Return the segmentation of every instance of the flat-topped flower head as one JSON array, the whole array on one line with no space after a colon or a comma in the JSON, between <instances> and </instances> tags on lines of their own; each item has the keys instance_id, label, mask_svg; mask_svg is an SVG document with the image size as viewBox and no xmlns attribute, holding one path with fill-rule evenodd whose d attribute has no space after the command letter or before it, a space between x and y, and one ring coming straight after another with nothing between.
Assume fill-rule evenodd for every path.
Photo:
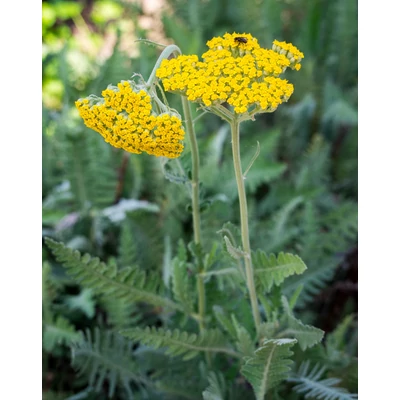
<instances>
[{"instance_id":1,"label":"flat-topped flower head","mask_svg":"<svg viewBox=\"0 0 400 400\"><path fill-rule=\"evenodd\" d=\"M182 127L180 115L171 111L156 115L152 110L151 98L147 91L140 87L133 81L122 81L116 86L109 85L102 93L103 98L91 95L84 99L79 99L75 103L80 115L83 119L86 126L101 134L106 142L117 148L121 148L129 152L138 154L145 152L151 155L175 158L179 156L183 150L184 131Z\"/></svg>"},{"instance_id":2,"label":"flat-topped flower head","mask_svg":"<svg viewBox=\"0 0 400 400\"><path fill-rule=\"evenodd\" d=\"M293 85L286 80L279 77L288 67L296 70L300 69L300 61L305 56L292 45L276 41L275 49L265 49L260 47L256 38L247 33L227 33L222 37L215 37L206 43L210 49L204 53L201 62L196 55L181 55L176 58L168 60L163 60L156 74L161 80L166 91L177 92L186 96L191 101L200 103L207 107L220 107L224 104L230 106L235 114L244 114L253 115L260 112L273 112L283 102L287 102L293 91Z\"/></svg>"}]
</instances>

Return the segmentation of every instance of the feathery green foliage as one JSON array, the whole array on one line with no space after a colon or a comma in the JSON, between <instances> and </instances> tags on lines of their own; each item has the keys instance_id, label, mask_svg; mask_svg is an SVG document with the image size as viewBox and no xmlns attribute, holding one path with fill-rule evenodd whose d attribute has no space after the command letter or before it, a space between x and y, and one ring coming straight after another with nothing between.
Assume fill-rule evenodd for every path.
<instances>
[{"instance_id":1,"label":"feathery green foliage","mask_svg":"<svg viewBox=\"0 0 400 400\"><path fill-rule=\"evenodd\" d=\"M208 377L209 385L203 393L203 400L222 400L226 399L226 384L223 375L220 373L211 372Z\"/></svg>"},{"instance_id":2,"label":"feathery green foliage","mask_svg":"<svg viewBox=\"0 0 400 400\"><path fill-rule=\"evenodd\" d=\"M214 306L213 309L214 315L221 326L230 336L233 339L237 337L237 335L236 328L232 319L233 318L229 319L229 317L225 315L224 310L219 306Z\"/></svg>"},{"instance_id":3,"label":"feathery green foliage","mask_svg":"<svg viewBox=\"0 0 400 400\"><path fill-rule=\"evenodd\" d=\"M263 400L267 391L279 384L279 382L287 378L292 362L289 357L293 354L290 348L296 343L296 339L272 339L264 341L263 345L255 351L254 356L245 359L245 364L241 367L241 372L245 378L249 381L253 388L257 400Z\"/></svg>"},{"instance_id":4,"label":"feathery green foliage","mask_svg":"<svg viewBox=\"0 0 400 400\"><path fill-rule=\"evenodd\" d=\"M189 314L193 311L193 287L191 287L189 277L189 272L187 266L187 262L177 257L171 262L173 263L172 270L172 286L175 300L180 304L185 311Z\"/></svg>"},{"instance_id":5,"label":"feathery green foliage","mask_svg":"<svg viewBox=\"0 0 400 400\"><path fill-rule=\"evenodd\" d=\"M343 258L344 252L348 247L351 242L355 240L357 233L357 212L356 205L351 202L345 202L330 212L322 216L317 211L316 206L309 203L305 205L303 225L300 232L302 233L299 239L299 245L301 257L307 261L307 272L300 276L290 277L283 283L283 289L285 294L291 294L300 284L303 285L303 290L299 299L299 305L303 305L308 302L327 285L334 275L335 269Z\"/></svg>"},{"instance_id":6,"label":"feathery green foliage","mask_svg":"<svg viewBox=\"0 0 400 400\"><path fill-rule=\"evenodd\" d=\"M49 321L44 324L43 341L43 347L46 351L51 352L58 345L63 344L68 346L74 343L80 342L82 339L81 335L75 329L71 322L62 316L60 315L53 321Z\"/></svg>"},{"instance_id":7,"label":"feathery green foliage","mask_svg":"<svg viewBox=\"0 0 400 400\"><path fill-rule=\"evenodd\" d=\"M67 173L67 178L71 185L71 190L74 200L79 204L81 211L86 211L89 207L96 206L106 206L112 204L116 196L117 180L117 176L115 168L111 165L111 153L110 149L87 129L82 130L67 134L62 136L63 154L65 161L65 169Z\"/></svg>"},{"instance_id":8,"label":"feathery green foliage","mask_svg":"<svg viewBox=\"0 0 400 400\"><path fill-rule=\"evenodd\" d=\"M292 336L297 339L298 342L301 349L304 350L315 345L315 344L320 343L324 335L323 331L315 327L308 325L303 324L302 322L294 317L290 309L287 299L283 295L282 302L286 315L288 322L288 326L285 330L285 336Z\"/></svg>"},{"instance_id":9,"label":"feathery green foliage","mask_svg":"<svg viewBox=\"0 0 400 400\"><path fill-rule=\"evenodd\" d=\"M134 395L131 387L131 383L138 385L147 385L150 383L133 358L133 343L113 331L102 332L98 329L95 329L92 338L92 333L87 330L82 341L71 346L72 352L72 364L80 373L88 376L88 388L96 392L100 392L105 382L107 382L108 388L108 397L113 398L117 385L124 389L128 399L133 399Z\"/></svg>"},{"instance_id":10,"label":"feathery green foliage","mask_svg":"<svg viewBox=\"0 0 400 400\"><path fill-rule=\"evenodd\" d=\"M317 365L311 368L309 361L305 361L300 367L297 373L290 376L290 381L297 383L293 388L294 391L303 395L305 399L336 400L349 400L358 398L357 394L351 394L346 389L336 386L342 381L337 378L329 378L321 379L325 372L325 368Z\"/></svg>"},{"instance_id":11,"label":"feathery green foliage","mask_svg":"<svg viewBox=\"0 0 400 400\"><path fill-rule=\"evenodd\" d=\"M323 331L315 327L308 325L304 324L299 320L290 315L288 318L288 327L285 331L288 336L292 336L296 338L302 350L306 349L313 346L321 341L324 335Z\"/></svg>"},{"instance_id":12,"label":"feathery green foliage","mask_svg":"<svg viewBox=\"0 0 400 400\"><path fill-rule=\"evenodd\" d=\"M207 376L209 385L205 388L207 389L202 392L203 400L240 400L246 398L248 395L248 391L243 389L243 388L235 382L225 380L224 373L211 371Z\"/></svg>"},{"instance_id":13,"label":"feathery green foliage","mask_svg":"<svg viewBox=\"0 0 400 400\"><path fill-rule=\"evenodd\" d=\"M236 330L236 335L237 339L236 346L238 350L242 355L244 357L250 357L253 355L255 348L255 344L249 333L246 328L239 324L234 316L232 316L232 319L234 326Z\"/></svg>"},{"instance_id":14,"label":"feathery green foliage","mask_svg":"<svg viewBox=\"0 0 400 400\"><path fill-rule=\"evenodd\" d=\"M143 317L143 313L139 311L139 307L136 303L132 303L128 302L123 298L111 297L106 296L102 296L99 300L99 304L105 312L106 316L106 320L107 326L111 327L117 330L131 327L136 326L142 322Z\"/></svg>"},{"instance_id":15,"label":"feathery green foliage","mask_svg":"<svg viewBox=\"0 0 400 400\"><path fill-rule=\"evenodd\" d=\"M121 234L118 255L119 253L119 264L123 267L133 265L137 262L137 247L131 227L131 224L129 220L125 220L122 225L121 230Z\"/></svg>"},{"instance_id":16,"label":"feathery green foliage","mask_svg":"<svg viewBox=\"0 0 400 400\"><path fill-rule=\"evenodd\" d=\"M306 266L299 256L287 253L280 252L277 257L273 254L268 255L263 251L259 249L255 252L253 252L252 257L256 277L262 285L265 290L270 291L273 285L279 286L286 278L294 274L302 274L307 268Z\"/></svg>"},{"instance_id":17,"label":"feathery green foliage","mask_svg":"<svg viewBox=\"0 0 400 400\"><path fill-rule=\"evenodd\" d=\"M120 331L121 334L131 339L140 341L142 343L155 348L166 348L166 354L173 356L182 356L185 361L197 356L201 352L207 352L225 353L234 357L239 356L231 347L227 346L221 331L215 329L201 332L199 335L192 333L175 329L173 331L161 328L149 327L143 328L136 328Z\"/></svg>"},{"instance_id":18,"label":"feathery green foliage","mask_svg":"<svg viewBox=\"0 0 400 400\"><path fill-rule=\"evenodd\" d=\"M43 133L43 235L55 239L45 239L43 279L43 398L61 398L102 400L151 399L157 400L206 399L240 400L247 398L344 400L356 398L357 384L357 319L354 286L347 281L357 268L349 256L357 250L357 28L357 2L353 0L244 1L194 0L168 0L162 15L132 3L94 1L64 18L58 14L53 30L45 29ZM285 73L296 89L288 103L273 113L263 115L240 126L240 147L247 197L252 253L261 323L257 332L253 323L246 282L238 196L233 169L229 126L220 119L191 105L200 153L201 246L194 246L191 195L192 164L189 140L180 159L169 161L144 154L133 155L111 147L97 134L81 125L73 101L90 93L100 94L107 86L129 78L136 70L147 79L161 48L134 41L138 38L152 38L165 45L170 39L186 54L203 54L208 39L230 32L250 32L263 47L269 47L274 39L290 41L306 54L300 74ZM204 319L200 318L200 303L196 283L204 282L205 300ZM73 364L81 373L79 377L70 375L68 346L73 349ZM169 104L181 112L179 96L167 94ZM63 88L51 103L54 82ZM152 25L149 33L141 28L143 20ZM298 372L288 373L292 359ZM61 2L53 7L61 10L69 2ZM132 342L115 332L122 331Z\"/></svg>"},{"instance_id":19,"label":"feathery green foliage","mask_svg":"<svg viewBox=\"0 0 400 400\"><path fill-rule=\"evenodd\" d=\"M118 298L133 302L141 301L152 305L176 309L181 307L169 299L158 294L159 280L155 278L147 282L145 273L136 267L127 267L117 271L116 265L107 265L96 258L92 258L88 254L81 256L80 252L69 248L64 245L49 238L46 238L46 243L60 262L68 269L68 273L80 282L84 286L108 296L112 295Z\"/></svg>"}]
</instances>

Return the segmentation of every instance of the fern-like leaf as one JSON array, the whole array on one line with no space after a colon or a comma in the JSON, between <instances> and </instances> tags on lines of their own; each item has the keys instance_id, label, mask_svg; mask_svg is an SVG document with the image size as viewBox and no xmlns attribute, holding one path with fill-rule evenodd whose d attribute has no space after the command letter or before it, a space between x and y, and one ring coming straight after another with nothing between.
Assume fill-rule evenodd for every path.
<instances>
[{"instance_id":1,"label":"fern-like leaf","mask_svg":"<svg viewBox=\"0 0 400 400\"><path fill-rule=\"evenodd\" d=\"M213 307L213 312L217 320L223 329L229 334L231 338L235 339L236 337L236 330L234 325L232 321L225 313L222 307L215 305Z\"/></svg>"},{"instance_id":2,"label":"fern-like leaf","mask_svg":"<svg viewBox=\"0 0 400 400\"><path fill-rule=\"evenodd\" d=\"M112 296L128 301L135 302L142 301L157 306L180 310L180 306L169 299L158 294L159 283L157 279L151 279L149 282L144 272L136 268L127 267L117 271L115 264L108 265L98 259L86 254L82 256L79 251L68 248L62 243L46 238L45 241L56 257L67 269L69 274L81 284L86 287L90 288L103 295Z\"/></svg>"},{"instance_id":3,"label":"fern-like leaf","mask_svg":"<svg viewBox=\"0 0 400 400\"><path fill-rule=\"evenodd\" d=\"M74 326L65 318L59 315L53 323L45 323L44 327L43 338L43 347L46 351L50 352L58 345L64 344L69 345L73 343L81 341L82 338L79 332L76 331Z\"/></svg>"},{"instance_id":4,"label":"fern-like leaf","mask_svg":"<svg viewBox=\"0 0 400 400\"><path fill-rule=\"evenodd\" d=\"M330 212L322 216L318 213L317 208L312 202L306 202L304 209L304 216L302 233L299 237L299 251L303 259L308 260L307 265L307 272L301 276L293 276L288 278L283 285L283 292L289 297L301 285L305 286L298 300L297 307L303 307L308 302L312 300L334 277L335 270L356 238L357 228L357 208L355 204L351 202L346 202L337 206Z\"/></svg>"},{"instance_id":5,"label":"fern-like leaf","mask_svg":"<svg viewBox=\"0 0 400 400\"><path fill-rule=\"evenodd\" d=\"M340 322L333 332L332 332L327 336L326 345L327 349L331 349L344 350L346 343L346 335L354 319L354 314L349 314Z\"/></svg>"},{"instance_id":6,"label":"fern-like leaf","mask_svg":"<svg viewBox=\"0 0 400 400\"><path fill-rule=\"evenodd\" d=\"M335 272L334 268L337 267L338 262L337 258L324 259L324 264L316 264L314 263L310 266L305 274L301 276L292 276L284 283L283 292L287 295L292 295L298 287L299 285L303 285L304 288L297 304L297 306L302 307L306 303L312 300L328 283L333 277Z\"/></svg>"},{"instance_id":7,"label":"fern-like leaf","mask_svg":"<svg viewBox=\"0 0 400 400\"><path fill-rule=\"evenodd\" d=\"M337 378L332 378L320 379L325 372L325 368L318 365L315 365L311 370L309 367L309 361L302 363L297 374L290 377L289 381L297 383L293 388L294 391L303 395L305 399L334 400L350 400L357 399L359 395L349 393L346 389L336 386L341 380Z\"/></svg>"},{"instance_id":8,"label":"fern-like leaf","mask_svg":"<svg viewBox=\"0 0 400 400\"><path fill-rule=\"evenodd\" d=\"M87 329L84 340L71 346L72 354L72 364L80 373L88 376L88 383L90 388L97 392L101 390L106 381L108 384L108 394L109 398L113 397L117 386L125 389L128 399L133 399L133 394L130 385L133 382L139 385L150 385L150 383L137 364L132 356L133 350L133 343L114 332L110 331L102 332L96 327L93 339L91 332Z\"/></svg>"},{"instance_id":9,"label":"fern-like leaf","mask_svg":"<svg viewBox=\"0 0 400 400\"><path fill-rule=\"evenodd\" d=\"M209 385L206 389L202 394L204 400L222 400L226 399L226 385L225 381L224 376L220 373L211 372L208 377Z\"/></svg>"},{"instance_id":10,"label":"fern-like leaf","mask_svg":"<svg viewBox=\"0 0 400 400\"><path fill-rule=\"evenodd\" d=\"M282 296L282 303L288 319L288 328L284 330L285 335L292 336L297 339L300 347L303 351L310 347L320 343L324 335L324 331L312 326L303 324L302 322L294 317L291 311L289 303L285 296Z\"/></svg>"},{"instance_id":11,"label":"fern-like leaf","mask_svg":"<svg viewBox=\"0 0 400 400\"><path fill-rule=\"evenodd\" d=\"M225 339L220 330L212 330L204 331L198 335L197 334L175 329L173 331L162 328L151 327L141 328L136 328L119 331L122 335L134 340L140 341L143 344L148 345L154 348L166 348L166 354L173 356L182 356L185 361L195 357L201 352L220 352L228 354L232 356L239 357L237 353L229 347L227 347Z\"/></svg>"},{"instance_id":12,"label":"fern-like leaf","mask_svg":"<svg viewBox=\"0 0 400 400\"><path fill-rule=\"evenodd\" d=\"M188 271L187 266L187 262L183 261L176 257L173 262L172 286L175 300L180 303L185 311L190 314L193 309L193 292L190 286Z\"/></svg>"},{"instance_id":13,"label":"fern-like leaf","mask_svg":"<svg viewBox=\"0 0 400 400\"><path fill-rule=\"evenodd\" d=\"M257 400L263 400L268 390L276 386L283 380L287 378L292 362L289 358L293 353L290 349L297 341L294 339L272 339L264 341L263 345L255 351L254 356L246 359L246 363L242 366L241 371L242 375L249 381L253 388Z\"/></svg>"},{"instance_id":14,"label":"fern-like leaf","mask_svg":"<svg viewBox=\"0 0 400 400\"><path fill-rule=\"evenodd\" d=\"M99 299L99 303L106 313L107 326L113 327L115 329L124 329L133 327L138 325L142 323L143 316L139 309L140 305L128 302L123 299L118 298L114 297L110 298L110 297L103 296Z\"/></svg>"},{"instance_id":15,"label":"fern-like leaf","mask_svg":"<svg viewBox=\"0 0 400 400\"><path fill-rule=\"evenodd\" d=\"M231 318L236 331L236 335L237 339L236 346L240 353L245 357L251 357L253 354L255 349L254 348L254 342L251 337L248 331L245 327L238 323L237 319L232 314Z\"/></svg>"},{"instance_id":16,"label":"fern-like leaf","mask_svg":"<svg viewBox=\"0 0 400 400\"><path fill-rule=\"evenodd\" d=\"M280 252L277 257L273 254L268 255L263 251L259 249L257 251L252 253L252 258L255 271L255 276L263 286L265 290L270 291L273 285L279 286L284 280L286 278L294 274L302 274L307 268L306 266L299 256L288 253Z\"/></svg>"},{"instance_id":17,"label":"fern-like leaf","mask_svg":"<svg viewBox=\"0 0 400 400\"><path fill-rule=\"evenodd\" d=\"M127 266L132 265L137 261L137 246L131 227L130 221L126 218L122 224L120 240L119 244L118 253L118 259L119 265L123 266L123 267Z\"/></svg>"},{"instance_id":18,"label":"fern-like leaf","mask_svg":"<svg viewBox=\"0 0 400 400\"><path fill-rule=\"evenodd\" d=\"M284 331L290 336L295 337L298 341L300 347L303 351L310 347L314 346L315 344L320 343L324 335L324 331L312 326L303 324L300 320L297 319L292 316L288 316L288 329Z\"/></svg>"}]
</instances>

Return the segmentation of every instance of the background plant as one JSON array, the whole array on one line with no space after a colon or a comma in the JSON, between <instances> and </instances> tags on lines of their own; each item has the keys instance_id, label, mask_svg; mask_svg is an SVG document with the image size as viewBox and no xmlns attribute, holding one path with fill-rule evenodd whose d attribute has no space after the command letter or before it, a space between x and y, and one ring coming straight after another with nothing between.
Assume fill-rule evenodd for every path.
<instances>
[{"instance_id":1,"label":"background plant","mask_svg":"<svg viewBox=\"0 0 400 400\"><path fill-rule=\"evenodd\" d=\"M81 252L100 257L108 269L130 267L138 283L142 276L153 277L140 289L158 295L145 304L132 297L108 298L87 283L78 286L43 246L43 360L45 397L128 398L130 392L136 397L163 398L193 397L238 398L251 394L250 388L239 382L222 357L218 356L218 368L211 372L197 359L182 364L179 358L168 359L164 353L141 347L117 334L120 330L136 327L135 340L141 337L151 338L146 326L158 326L163 329L195 330L196 321L162 311L164 297L172 298L188 315L195 309L191 276L204 258L213 271L222 271L231 261L226 248L212 246L227 231L237 243L238 203L231 161L227 127L218 118L201 118L196 125L202 161L201 204L204 248L210 250L208 255L198 254L195 246L185 249L193 238L187 183L190 178L190 153L184 154L180 165L169 163L162 170L156 160L145 155L129 156L108 146L76 118L73 102L76 98L101 91L108 83L117 82L137 71L148 77L158 54L157 48L141 45L128 55L124 48L129 30L142 37L152 35L138 27L143 10L126 3L98 2L91 13L83 7L72 16L60 17L44 31L43 184L43 236L50 236ZM294 363L288 381L272 390L271 398L353 398L346 392L357 393L356 265L357 191L357 88L356 25L357 5L353 2L297 2L271 1L256 3L231 2L221 11L221 2L208 2L205 8L199 2L191 1L186 3L170 2L173 12L163 15L165 33L185 51L201 54L208 39L226 31L250 31L265 46L275 38L294 42L305 53L301 81L293 74L295 90L290 102L273 114L258 117L255 122L243 124L242 146L244 165L251 159L259 141L263 150L249 172L247 188L253 248L275 253L282 251L298 254L308 267L307 273L286 278L278 291L274 285L264 307L271 320L284 321L288 330L299 324L316 326L327 332L323 343L309 348L306 341L292 346ZM251 354L251 314L236 275L220 273L208 276L207 304L221 305L207 311L210 326L229 336L236 352ZM119 30L117 41L110 57L99 60L96 55L105 35ZM92 53L84 52L82 47L82 29L90 32ZM219 343L221 333L214 333L202 344L211 348ZM113 368L117 354L132 355L120 358L120 368ZM43 4L57 9L69 2ZM194 349L180 354L189 358L197 355ZM271 336L274 326L265 326L266 334ZM222 295L229 292L229 309ZM110 6L103 21L98 15ZM115 22L105 22L114 11ZM169 347L173 353L185 350ZM149 344L155 345L160 339L156 337Z\"/></svg>"}]
</instances>

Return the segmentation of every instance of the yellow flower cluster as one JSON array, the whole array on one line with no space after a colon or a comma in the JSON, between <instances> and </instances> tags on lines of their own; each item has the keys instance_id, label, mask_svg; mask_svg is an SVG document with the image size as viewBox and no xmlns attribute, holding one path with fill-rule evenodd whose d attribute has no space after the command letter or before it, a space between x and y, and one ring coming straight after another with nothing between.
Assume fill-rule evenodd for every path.
<instances>
[{"instance_id":1,"label":"yellow flower cluster","mask_svg":"<svg viewBox=\"0 0 400 400\"><path fill-rule=\"evenodd\" d=\"M302 58L304 58L304 54L301 52L294 46L291 43L281 42L274 40L272 49L280 54L284 55L289 59L291 68L296 70L300 70L301 66L300 62L301 62Z\"/></svg>"},{"instance_id":2,"label":"yellow flower cluster","mask_svg":"<svg viewBox=\"0 0 400 400\"><path fill-rule=\"evenodd\" d=\"M184 131L181 124L181 120L178 116L167 113L156 115L152 114L151 98L145 90L135 91L135 82L123 81L116 86L110 86L102 92L103 99L93 95L75 102L80 114L84 121L85 125L101 134L106 141L115 147L124 149L129 152L139 154L144 151L151 155L175 158L179 156L183 150Z\"/></svg>"},{"instance_id":3,"label":"yellow flower cluster","mask_svg":"<svg viewBox=\"0 0 400 400\"><path fill-rule=\"evenodd\" d=\"M231 34L227 33L222 37L216 37L207 42L209 50L202 55L203 61L199 61L198 57L194 55L182 55L170 60L163 60L155 75L162 80L165 90L185 94L190 101L202 103L206 106L219 105L223 103L227 103L232 106L235 114L262 112L272 112L283 102L287 101L293 92L293 85L278 77L288 67L298 70L303 56L293 45L282 42L276 42L276 50L264 49L259 46L257 39L250 34Z\"/></svg>"}]
</instances>

